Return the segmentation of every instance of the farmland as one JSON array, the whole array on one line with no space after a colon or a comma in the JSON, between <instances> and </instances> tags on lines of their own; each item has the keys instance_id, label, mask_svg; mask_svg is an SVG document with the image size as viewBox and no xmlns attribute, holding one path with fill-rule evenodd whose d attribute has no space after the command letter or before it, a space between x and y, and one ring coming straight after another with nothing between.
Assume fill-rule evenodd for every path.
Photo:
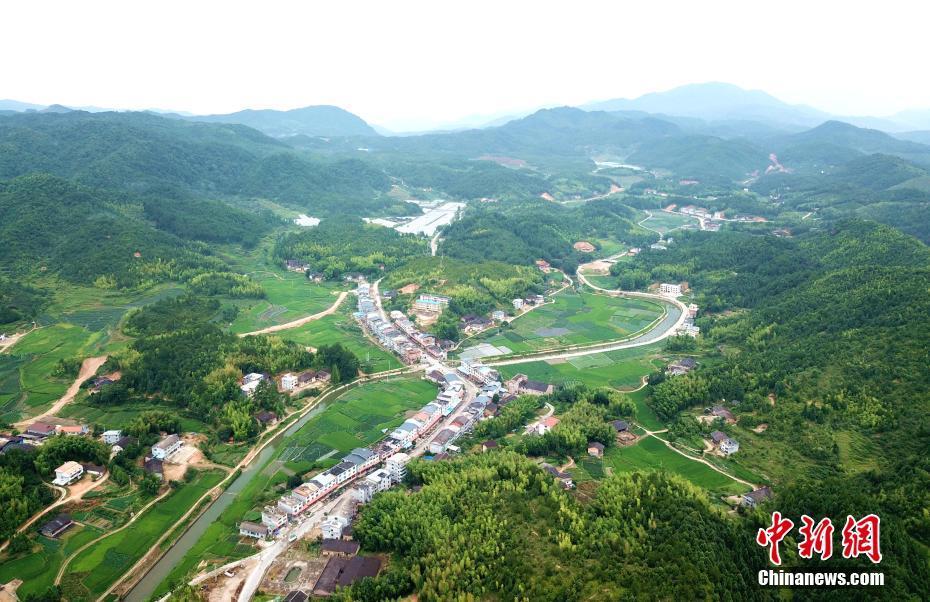
<instances>
[{"instance_id":1,"label":"farmland","mask_svg":"<svg viewBox=\"0 0 930 602\"><path fill-rule=\"evenodd\" d=\"M526 374L530 379L556 384L579 382L592 386L605 386L622 390L636 389L641 383L641 378L656 369L662 345L656 344L643 347L611 351L576 357L564 360L539 361L522 364L506 365L499 368L504 378L509 378L518 373Z\"/></svg>"},{"instance_id":2,"label":"farmland","mask_svg":"<svg viewBox=\"0 0 930 602\"><path fill-rule=\"evenodd\" d=\"M346 289L343 283L311 283L302 273L288 272L259 272L250 276L262 286L267 295L266 299L259 300L237 301L239 313L230 326L230 330L235 333L249 332L270 326L281 324L322 311L333 304L336 299L335 292Z\"/></svg>"},{"instance_id":3,"label":"farmland","mask_svg":"<svg viewBox=\"0 0 930 602\"><path fill-rule=\"evenodd\" d=\"M71 597L98 596L104 592L108 586L125 573L183 514L193 506L195 501L226 476L220 471L201 472L192 482L183 485L164 499L157 502L128 528L113 533L82 551L70 561L61 587Z\"/></svg>"},{"instance_id":4,"label":"farmland","mask_svg":"<svg viewBox=\"0 0 930 602\"><path fill-rule=\"evenodd\" d=\"M218 563L226 559L242 557L254 552L254 547L240 544L236 524L251 514L259 512L264 504L271 503L282 493L284 483L291 474L337 463L340 454L358 446L368 445L383 437L382 429L390 429L401 423L409 411L419 408L435 396L436 386L416 377L399 377L388 380L366 383L350 390L328 405L282 443L280 448L242 489L216 522L211 524L159 587L155 594L165 591L167 585L181 578L201 562Z\"/></svg>"},{"instance_id":5,"label":"farmland","mask_svg":"<svg viewBox=\"0 0 930 602\"><path fill-rule=\"evenodd\" d=\"M627 447L611 447L603 459L603 466L611 468L614 473L631 472L638 470L650 470L663 469L681 476L713 493L728 494L745 493L748 488L703 464L689 459L670 449L661 441L654 437L644 437L634 445Z\"/></svg>"},{"instance_id":6,"label":"farmland","mask_svg":"<svg viewBox=\"0 0 930 602\"><path fill-rule=\"evenodd\" d=\"M489 334L476 338L475 342L486 342L497 347L505 347L513 353L522 353L542 351L568 345L589 344L625 338L645 328L663 315L662 305L646 300L612 297L586 292L565 292L556 296L552 302L532 310L512 321L509 328L501 330L496 329Z\"/></svg>"},{"instance_id":7,"label":"farmland","mask_svg":"<svg viewBox=\"0 0 930 602\"><path fill-rule=\"evenodd\" d=\"M650 216L644 215L645 219L639 223L641 226L663 234L663 235L686 226L697 227L698 223L697 219L679 214L662 211L652 211Z\"/></svg>"},{"instance_id":8,"label":"farmland","mask_svg":"<svg viewBox=\"0 0 930 602\"><path fill-rule=\"evenodd\" d=\"M321 346L338 343L343 345L358 356L364 371L370 373L398 368L403 365L396 357L373 343L365 336L360 327L350 313L353 302L348 299L337 312L299 327L279 333L280 337L317 348Z\"/></svg>"}]
</instances>

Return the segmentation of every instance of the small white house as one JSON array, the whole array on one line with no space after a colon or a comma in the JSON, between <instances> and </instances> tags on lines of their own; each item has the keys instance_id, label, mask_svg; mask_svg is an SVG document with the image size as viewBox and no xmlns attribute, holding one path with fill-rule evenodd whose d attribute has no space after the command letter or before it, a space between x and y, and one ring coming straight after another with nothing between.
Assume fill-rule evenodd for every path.
<instances>
[{"instance_id":1,"label":"small white house","mask_svg":"<svg viewBox=\"0 0 930 602\"><path fill-rule=\"evenodd\" d=\"M523 308L524 304L524 300L521 298L517 299L513 299L512 303L515 310L519 311L519 310Z\"/></svg>"},{"instance_id":2,"label":"small white house","mask_svg":"<svg viewBox=\"0 0 930 602\"><path fill-rule=\"evenodd\" d=\"M166 437L154 445L152 447L152 456L157 459L163 461L178 451L184 443L175 433Z\"/></svg>"},{"instance_id":3,"label":"small white house","mask_svg":"<svg viewBox=\"0 0 930 602\"><path fill-rule=\"evenodd\" d=\"M346 517L339 515L333 515L324 520L321 526L323 539L340 539L344 528L349 525L349 521Z\"/></svg>"},{"instance_id":4,"label":"small white house","mask_svg":"<svg viewBox=\"0 0 930 602\"><path fill-rule=\"evenodd\" d=\"M110 446L114 445L121 439L122 435L121 430L108 430L103 433L102 437L105 444Z\"/></svg>"},{"instance_id":5,"label":"small white house","mask_svg":"<svg viewBox=\"0 0 930 602\"><path fill-rule=\"evenodd\" d=\"M53 482L56 485L63 486L68 485L80 479L84 473L84 469L82 465L74 461L67 461L55 470L56 477Z\"/></svg>"},{"instance_id":6,"label":"small white house","mask_svg":"<svg viewBox=\"0 0 930 602\"><path fill-rule=\"evenodd\" d=\"M268 533L268 527L262 524L248 521L242 521L239 526L239 532L241 536L251 537L258 539L263 539L267 537Z\"/></svg>"},{"instance_id":7,"label":"small white house","mask_svg":"<svg viewBox=\"0 0 930 602\"><path fill-rule=\"evenodd\" d=\"M287 373L281 377L281 386L283 390L287 391L291 391L295 389L297 385L298 380L297 376L291 373Z\"/></svg>"},{"instance_id":8,"label":"small white house","mask_svg":"<svg viewBox=\"0 0 930 602\"><path fill-rule=\"evenodd\" d=\"M721 452L728 456L736 452L739 448L739 444L737 440L729 438L722 441L719 445L719 448Z\"/></svg>"}]
</instances>

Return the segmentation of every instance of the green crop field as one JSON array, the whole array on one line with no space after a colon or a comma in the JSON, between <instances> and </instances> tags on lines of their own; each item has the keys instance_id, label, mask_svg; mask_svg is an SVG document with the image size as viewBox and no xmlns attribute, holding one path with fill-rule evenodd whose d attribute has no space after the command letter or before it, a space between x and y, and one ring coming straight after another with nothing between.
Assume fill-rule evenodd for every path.
<instances>
[{"instance_id":1,"label":"green crop field","mask_svg":"<svg viewBox=\"0 0 930 602\"><path fill-rule=\"evenodd\" d=\"M291 272L260 272L250 276L261 284L267 295L266 299L259 300L237 301L240 312L230 327L231 332L238 333L249 332L295 320L324 310L335 302L337 292L347 288L342 282L312 283L302 274ZM352 303L349 298L343 303Z\"/></svg>"},{"instance_id":2,"label":"green crop field","mask_svg":"<svg viewBox=\"0 0 930 602\"><path fill-rule=\"evenodd\" d=\"M299 327L278 333L278 336L309 346L316 347L338 343L344 345L357 356L362 363L363 370L368 373L383 371L403 367L401 361L392 354L370 341L365 335L356 321L351 315L353 299L347 299L340 311Z\"/></svg>"},{"instance_id":3,"label":"green crop field","mask_svg":"<svg viewBox=\"0 0 930 602\"><path fill-rule=\"evenodd\" d=\"M289 475L306 469L321 456L329 456L324 464L334 463L341 453L358 446L366 446L382 438L382 429L392 429L401 423L409 411L417 409L434 398L438 390L433 385L417 377L398 377L392 379L363 384L346 392L311 419L282 443L277 452L243 488L217 522L210 525L201 537L155 591L155 596L163 594L171 584L185 576L202 561L217 563L255 553L254 547L240 545L236 524L251 512L259 511L263 505L274 502L281 493L274 488L284 483Z\"/></svg>"},{"instance_id":4,"label":"green crop field","mask_svg":"<svg viewBox=\"0 0 930 602\"><path fill-rule=\"evenodd\" d=\"M687 458L670 449L661 441L653 437L645 437L634 445L627 447L612 447L605 455L603 462L605 467L610 467L614 473L659 469L675 473L687 479L693 483L714 493L729 494L745 493L749 488L699 462Z\"/></svg>"},{"instance_id":5,"label":"green crop field","mask_svg":"<svg viewBox=\"0 0 930 602\"><path fill-rule=\"evenodd\" d=\"M195 416L179 410L176 406L152 403L131 403L115 406L106 406L102 407L94 404L91 397L83 397L79 396L75 401L69 404L58 414L62 417L76 419L88 424L98 424L107 429L122 429L133 419L142 413L155 410L164 410L177 415L181 421L182 430L186 432L204 432L207 428L206 424Z\"/></svg>"},{"instance_id":6,"label":"green crop field","mask_svg":"<svg viewBox=\"0 0 930 602\"><path fill-rule=\"evenodd\" d=\"M88 356L97 351L94 346L103 336L102 331L92 332L74 324L59 323L54 325L38 329L23 337L12 349L10 353L0 356L0 419L11 423L25 416L38 414L64 394L72 379L57 378L53 375L59 360Z\"/></svg>"},{"instance_id":7,"label":"green crop field","mask_svg":"<svg viewBox=\"0 0 930 602\"><path fill-rule=\"evenodd\" d=\"M604 289L613 290L618 288L618 279L616 276L595 274L585 274L585 278L593 285Z\"/></svg>"},{"instance_id":8,"label":"green crop field","mask_svg":"<svg viewBox=\"0 0 930 602\"><path fill-rule=\"evenodd\" d=\"M543 381L553 384L562 384L574 382L582 382L591 386L605 386L622 390L630 390L639 387L642 377L655 370L659 364L657 359L662 348L661 343L641 347L581 356L555 362L539 361L522 364L500 366L499 370L506 379L518 373L525 373L530 379Z\"/></svg>"},{"instance_id":9,"label":"green crop field","mask_svg":"<svg viewBox=\"0 0 930 602\"><path fill-rule=\"evenodd\" d=\"M510 329L496 330L474 339L474 343L487 342L496 346L504 346L516 353L540 351L571 345L595 343L625 338L645 328L664 313L664 308L660 304L645 300L613 297L587 292L565 292L555 297L555 301L533 310L513 320Z\"/></svg>"},{"instance_id":10,"label":"green crop field","mask_svg":"<svg viewBox=\"0 0 930 602\"><path fill-rule=\"evenodd\" d=\"M653 216L641 222L642 226L659 232L664 234L688 225L698 227L698 219L673 213L669 213L662 211L656 210L651 212Z\"/></svg>"},{"instance_id":11,"label":"green crop field","mask_svg":"<svg viewBox=\"0 0 930 602\"><path fill-rule=\"evenodd\" d=\"M82 525L76 525L64 533L60 539L51 539L35 533L29 537L34 547L30 553L13 557L3 557L0 561L0 583L7 583L13 579L20 579L24 582L16 592L21 599L30 594L37 594L44 591L54 584L54 580L58 570L65 558L79 548L102 534L99 529Z\"/></svg>"},{"instance_id":12,"label":"green crop field","mask_svg":"<svg viewBox=\"0 0 930 602\"><path fill-rule=\"evenodd\" d=\"M147 552L154 543L207 491L221 481L225 474L219 471L208 471L200 473L194 481L187 483L148 510L130 526L103 539L80 553L70 562L62 587L74 597L87 596L97 597Z\"/></svg>"}]
</instances>

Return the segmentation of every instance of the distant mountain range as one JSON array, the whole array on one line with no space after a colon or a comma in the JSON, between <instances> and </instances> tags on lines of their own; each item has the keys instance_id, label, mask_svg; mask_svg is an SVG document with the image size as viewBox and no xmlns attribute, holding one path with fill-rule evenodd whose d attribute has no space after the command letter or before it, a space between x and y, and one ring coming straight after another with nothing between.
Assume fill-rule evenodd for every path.
<instances>
[{"instance_id":1,"label":"distant mountain range","mask_svg":"<svg viewBox=\"0 0 930 602\"><path fill-rule=\"evenodd\" d=\"M378 132L360 117L336 106L320 105L284 111L274 110L253 110L249 109L229 114L188 116L183 118L193 121L220 123L232 123L244 125L254 128L268 135L279 138L300 135L325 137L348 136L378 136Z\"/></svg>"}]
</instances>

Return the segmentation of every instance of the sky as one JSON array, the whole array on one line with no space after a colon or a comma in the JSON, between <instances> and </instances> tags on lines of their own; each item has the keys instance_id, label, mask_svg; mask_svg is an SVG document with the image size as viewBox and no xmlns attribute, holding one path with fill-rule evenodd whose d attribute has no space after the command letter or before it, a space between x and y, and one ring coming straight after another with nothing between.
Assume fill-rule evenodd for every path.
<instances>
[{"instance_id":1,"label":"sky","mask_svg":"<svg viewBox=\"0 0 930 602\"><path fill-rule=\"evenodd\" d=\"M807 104L838 115L888 115L907 108L930 108L930 79L925 78L926 34L930 4L889 0L880 3L816 1L586 1L459 0L405 1L188 1L158 0L57 2L22 0L4 4L0 56L0 97L41 104L224 113L247 108L286 109L317 104L336 104L376 124L396 130L426 129L472 116L500 116L538 108L641 95L689 83L719 81L768 92L792 104Z\"/></svg>"}]
</instances>

